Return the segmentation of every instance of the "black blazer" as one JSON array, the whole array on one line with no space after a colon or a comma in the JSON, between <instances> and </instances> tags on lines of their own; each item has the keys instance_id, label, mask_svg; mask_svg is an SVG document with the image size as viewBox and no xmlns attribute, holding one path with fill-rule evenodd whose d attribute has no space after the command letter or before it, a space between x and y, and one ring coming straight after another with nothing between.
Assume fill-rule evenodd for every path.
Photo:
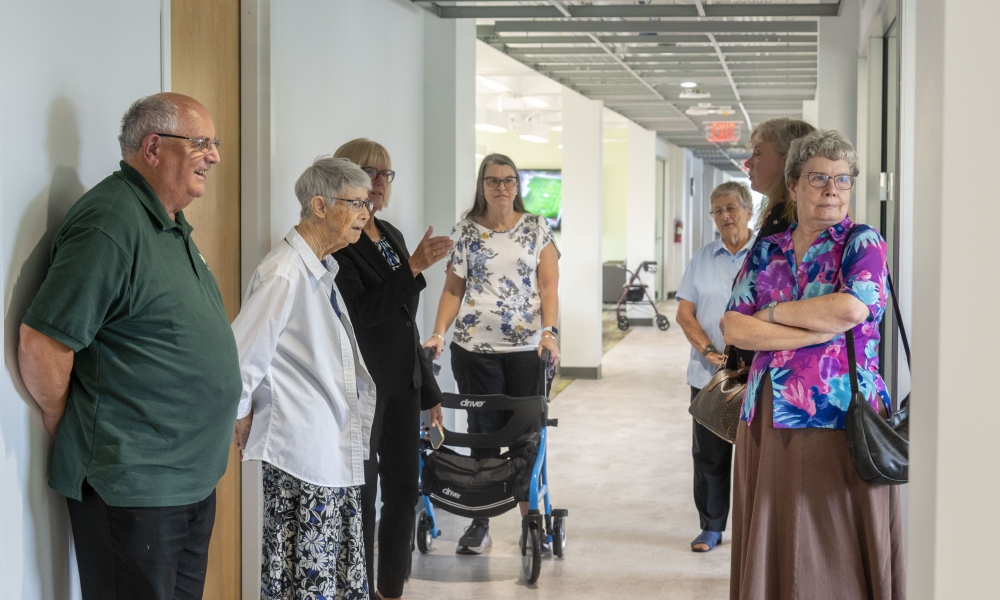
<instances>
[{"instance_id":1,"label":"black blazer","mask_svg":"<svg viewBox=\"0 0 1000 600\"><path fill-rule=\"evenodd\" d=\"M440 403L441 393L431 370L431 364L422 351L416 317L420 291L427 286L423 275L414 276L407 263L409 256L402 234L388 222L373 218L378 228L400 258L401 264L394 272L375 244L366 234L362 233L358 242L347 246L333 254L339 265L336 283L346 303L361 353L376 385L378 395L384 397L401 393L411 386L421 391L421 407L427 409Z\"/></svg>"}]
</instances>

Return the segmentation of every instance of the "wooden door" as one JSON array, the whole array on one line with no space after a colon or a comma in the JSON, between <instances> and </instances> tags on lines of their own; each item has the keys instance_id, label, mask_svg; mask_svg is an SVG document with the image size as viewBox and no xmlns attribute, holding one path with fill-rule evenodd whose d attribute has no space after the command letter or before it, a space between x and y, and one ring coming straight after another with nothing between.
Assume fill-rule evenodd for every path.
<instances>
[{"instance_id":1,"label":"wooden door","mask_svg":"<svg viewBox=\"0 0 1000 600\"><path fill-rule=\"evenodd\" d=\"M214 121L217 137L222 143L220 151L222 161L210 170L205 196L197 200L183 212L194 228L193 237L217 280L230 320L235 319L240 305L240 0L213 0L209 2L190 0L171 0L171 90L194 97L206 106ZM241 484L239 454L234 447L230 455L227 471L217 488L217 512L211 545L204 598L214 600L237 600L241 593Z\"/></svg>"}]
</instances>

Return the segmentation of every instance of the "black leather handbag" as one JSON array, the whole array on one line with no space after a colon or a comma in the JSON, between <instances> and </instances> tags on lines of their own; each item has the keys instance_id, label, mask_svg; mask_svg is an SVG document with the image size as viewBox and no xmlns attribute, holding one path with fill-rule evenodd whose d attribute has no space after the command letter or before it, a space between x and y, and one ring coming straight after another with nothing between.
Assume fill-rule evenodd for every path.
<instances>
[{"instance_id":1,"label":"black leather handbag","mask_svg":"<svg viewBox=\"0 0 1000 600\"><path fill-rule=\"evenodd\" d=\"M877 413L867 401L859 389L853 328L845 332L846 337L852 396L845 418L845 429L850 453L857 472L861 479L872 484L902 484L908 482L908 422L909 394L900 404L897 410L887 420ZM910 349L890 276L888 282L893 302L893 307L908 365L910 364Z\"/></svg>"},{"instance_id":2,"label":"black leather handbag","mask_svg":"<svg viewBox=\"0 0 1000 600\"><path fill-rule=\"evenodd\" d=\"M710 381L696 396L689 406L689 412L697 422L719 437L731 443L735 443L738 424L748 378L749 368L732 369L723 364L716 372ZM727 348L727 353L731 350Z\"/></svg>"}]
</instances>

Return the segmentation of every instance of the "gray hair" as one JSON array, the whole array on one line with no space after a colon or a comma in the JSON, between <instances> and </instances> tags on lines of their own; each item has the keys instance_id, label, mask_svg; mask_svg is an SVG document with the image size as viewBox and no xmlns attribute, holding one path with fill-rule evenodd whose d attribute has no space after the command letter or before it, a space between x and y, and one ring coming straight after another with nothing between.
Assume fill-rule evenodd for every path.
<instances>
[{"instance_id":1,"label":"gray hair","mask_svg":"<svg viewBox=\"0 0 1000 600\"><path fill-rule=\"evenodd\" d=\"M820 156L832 161L844 160L849 164L850 175L857 177L859 173L857 153L849 140L837 131L833 130L819 130L793 141L789 150L784 171L786 183L791 186L801 176L803 167L809 159Z\"/></svg>"},{"instance_id":2,"label":"gray hair","mask_svg":"<svg viewBox=\"0 0 1000 600\"><path fill-rule=\"evenodd\" d=\"M173 133L178 127L178 107L172 102L158 95L151 95L137 100L131 105L122 117L120 134L118 138L123 158L128 158L141 149L143 139L151 133Z\"/></svg>"},{"instance_id":3,"label":"gray hair","mask_svg":"<svg viewBox=\"0 0 1000 600\"><path fill-rule=\"evenodd\" d=\"M735 196L738 200L741 207L751 212L753 209L753 201L748 187L742 183L731 181L719 185L710 193L710 205L717 197L728 196Z\"/></svg>"},{"instance_id":4,"label":"gray hair","mask_svg":"<svg viewBox=\"0 0 1000 600\"><path fill-rule=\"evenodd\" d=\"M366 173L356 164L345 158L335 158L328 156L321 156L316 159L313 164L304 171L295 184L295 193L301 205L300 217L305 218L311 214L311 199L316 196L324 197L328 207L334 206L335 198L342 196L347 187L359 187L369 191L372 189L370 176Z\"/></svg>"}]
</instances>

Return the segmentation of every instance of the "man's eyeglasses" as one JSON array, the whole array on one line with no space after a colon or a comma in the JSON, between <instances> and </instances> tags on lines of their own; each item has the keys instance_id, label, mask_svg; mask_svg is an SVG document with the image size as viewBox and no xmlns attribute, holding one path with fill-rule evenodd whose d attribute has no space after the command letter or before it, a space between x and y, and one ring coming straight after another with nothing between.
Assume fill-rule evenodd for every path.
<instances>
[{"instance_id":1,"label":"man's eyeglasses","mask_svg":"<svg viewBox=\"0 0 1000 600\"><path fill-rule=\"evenodd\" d=\"M516 177L511 176L503 179L492 177L484 177L484 181L487 186L492 189L498 189L502 183L507 189L511 189L517 186L518 181Z\"/></svg>"},{"instance_id":2,"label":"man's eyeglasses","mask_svg":"<svg viewBox=\"0 0 1000 600\"><path fill-rule=\"evenodd\" d=\"M710 217L717 218L724 214L728 214L731 215L736 213L742 207L738 206L727 206L727 207L710 211Z\"/></svg>"},{"instance_id":3,"label":"man's eyeglasses","mask_svg":"<svg viewBox=\"0 0 1000 600\"><path fill-rule=\"evenodd\" d=\"M369 200L357 200L335 197L332 199L343 201L349 203L352 212L359 212L362 207L366 208L370 214L373 210L374 206L374 202Z\"/></svg>"},{"instance_id":4,"label":"man's eyeglasses","mask_svg":"<svg viewBox=\"0 0 1000 600\"><path fill-rule=\"evenodd\" d=\"M190 143L192 148L203 153L207 153L212 150L213 145L217 149L221 148L221 140L209 138L208 137L196 138L164 133L155 133L159 136L186 140Z\"/></svg>"},{"instance_id":5,"label":"man's eyeglasses","mask_svg":"<svg viewBox=\"0 0 1000 600\"><path fill-rule=\"evenodd\" d=\"M833 179L836 188L842 190L851 190L855 181L855 177L845 174L831 176L825 173L813 172L805 173L809 185L815 188L825 188L830 180Z\"/></svg>"},{"instance_id":6,"label":"man's eyeglasses","mask_svg":"<svg viewBox=\"0 0 1000 600\"><path fill-rule=\"evenodd\" d=\"M395 171L389 170L379 170L373 167L362 167L363 171L368 174L372 181L376 180L380 174L384 177L387 183L391 183L395 176Z\"/></svg>"}]
</instances>

